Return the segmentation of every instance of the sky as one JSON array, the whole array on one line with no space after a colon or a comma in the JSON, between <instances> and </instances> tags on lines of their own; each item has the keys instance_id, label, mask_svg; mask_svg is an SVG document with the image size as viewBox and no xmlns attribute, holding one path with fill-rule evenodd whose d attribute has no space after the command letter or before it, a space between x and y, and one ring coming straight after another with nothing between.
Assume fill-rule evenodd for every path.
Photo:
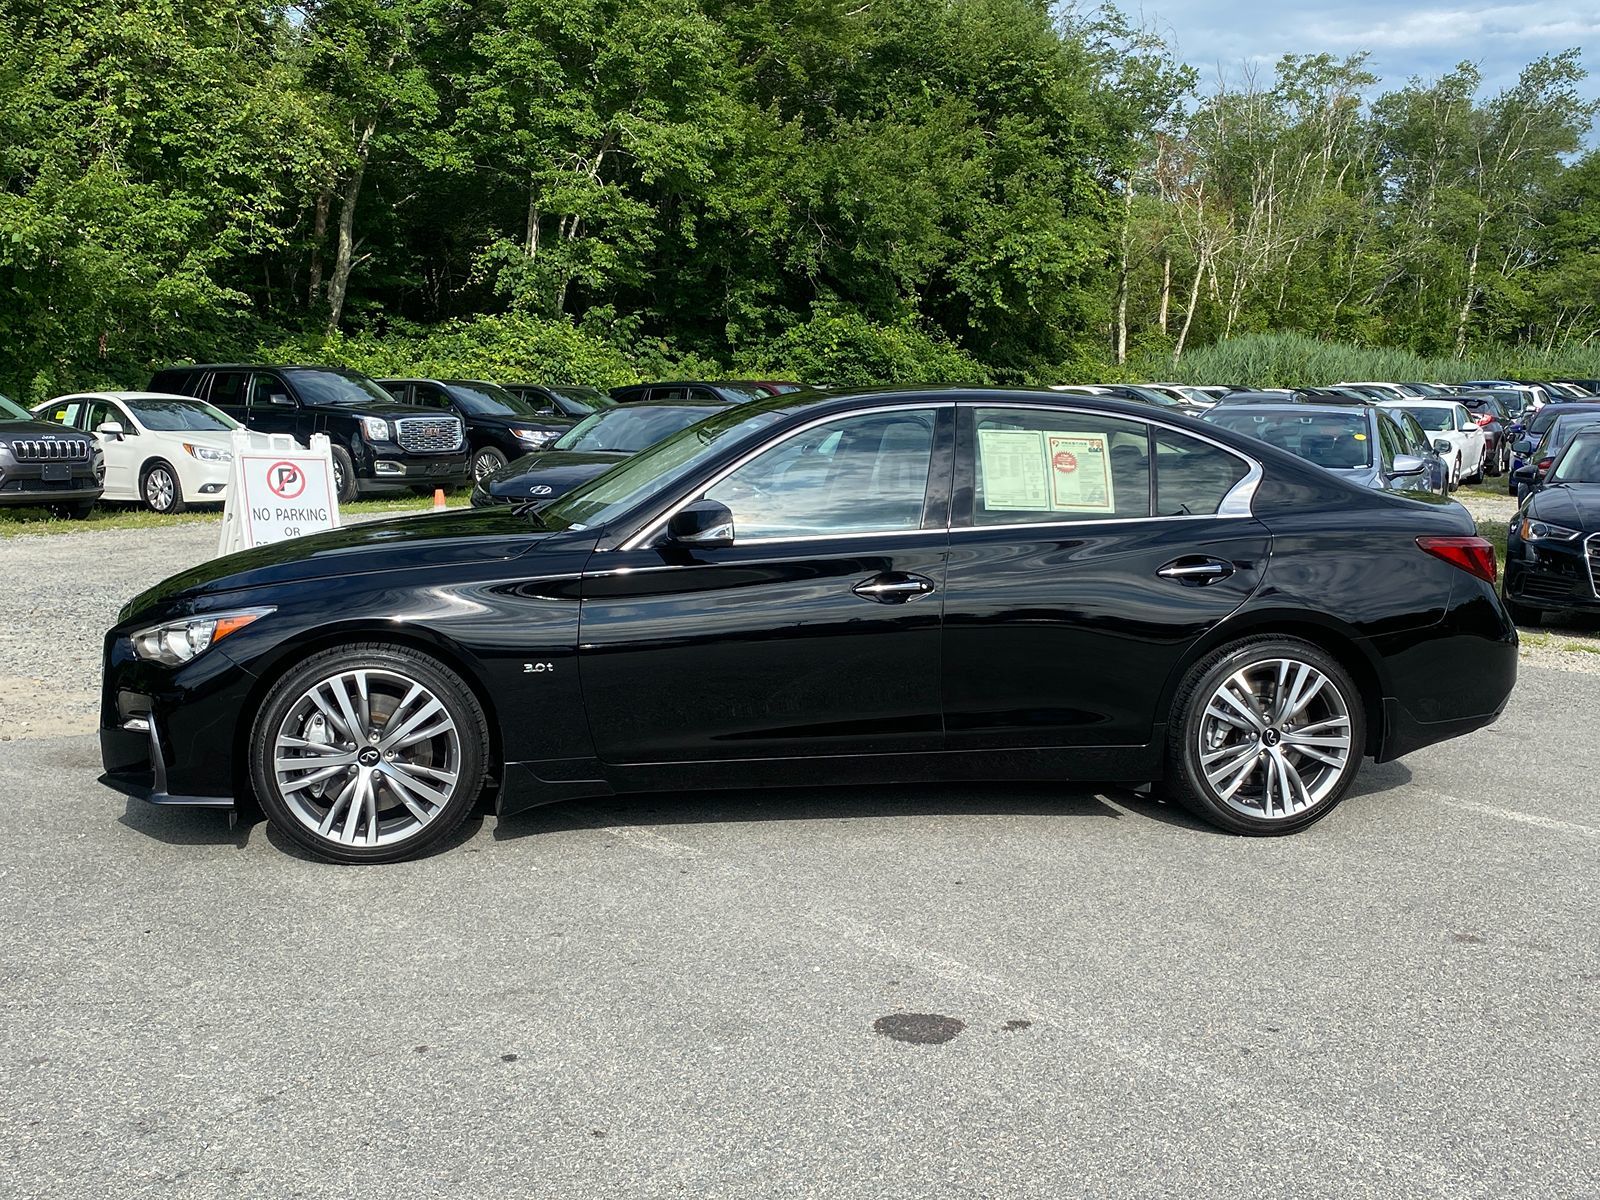
<instances>
[{"instance_id":1,"label":"sky","mask_svg":"<svg viewBox=\"0 0 1600 1200\"><path fill-rule=\"evenodd\" d=\"M1404 0L1327 0L1315 4L1250 0L1129 0L1122 7L1174 43L1181 59L1200 70L1202 90L1214 87L1220 67L1235 79L1244 63L1254 63L1266 73L1282 54L1370 52L1369 68L1383 79L1382 90L1398 87L1414 74L1433 79L1463 61L1476 61L1483 71L1486 91L1492 93L1514 82L1521 67L1541 54L1579 46L1590 75L1584 89L1587 96L1600 99L1600 0L1545 0L1539 3L1411 3Z\"/></svg>"}]
</instances>

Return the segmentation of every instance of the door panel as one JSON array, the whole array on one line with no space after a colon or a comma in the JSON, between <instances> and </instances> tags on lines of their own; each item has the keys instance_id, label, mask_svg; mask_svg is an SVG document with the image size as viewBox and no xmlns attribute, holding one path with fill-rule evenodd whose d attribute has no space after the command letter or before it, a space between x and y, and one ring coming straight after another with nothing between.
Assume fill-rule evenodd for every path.
<instances>
[{"instance_id":1,"label":"door panel","mask_svg":"<svg viewBox=\"0 0 1600 1200\"><path fill-rule=\"evenodd\" d=\"M902 752L937 749L941 743L939 649L941 600L947 533L941 529L902 537L762 545L689 552L663 548L597 553L586 576L580 635L580 670L598 754L608 764L779 756ZM885 576L926 578L936 590L899 603L884 603L856 594L852 589Z\"/></svg>"},{"instance_id":2,"label":"door panel","mask_svg":"<svg viewBox=\"0 0 1600 1200\"><path fill-rule=\"evenodd\" d=\"M957 455L955 515L945 593L943 696L947 746L952 749L1144 745L1163 716L1153 710L1169 676L1194 642L1239 606L1259 586L1270 547L1270 534L1232 499L1234 487L1251 475L1249 461L1199 437L1133 419L1062 408L962 405Z\"/></svg>"},{"instance_id":3,"label":"door panel","mask_svg":"<svg viewBox=\"0 0 1600 1200\"><path fill-rule=\"evenodd\" d=\"M92 434L102 423L113 422L120 424L125 432L121 440L94 434L102 449L105 468L104 494L107 499L139 499L139 470L146 456L144 441L128 413L108 401L95 401L89 405L86 424ZM150 450L151 456L158 452Z\"/></svg>"},{"instance_id":4,"label":"door panel","mask_svg":"<svg viewBox=\"0 0 1600 1200\"><path fill-rule=\"evenodd\" d=\"M612 764L923 752L942 746L940 640L953 439L953 408L912 404L901 408L850 414L796 428L688 495L728 506L734 543L697 547L660 537L649 546L596 553L586 571L580 631L580 670L599 758Z\"/></svg>"}]
</instances>

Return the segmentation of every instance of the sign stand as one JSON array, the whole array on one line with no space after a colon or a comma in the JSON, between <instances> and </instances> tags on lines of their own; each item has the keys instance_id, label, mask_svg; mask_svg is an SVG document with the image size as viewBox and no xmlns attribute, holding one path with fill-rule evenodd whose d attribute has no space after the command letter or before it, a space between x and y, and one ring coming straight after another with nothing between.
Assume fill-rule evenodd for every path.
<instances>
[{"instance_id":1,"label":"sign stand","mask_svg":"<svg viewBox=\"0 0 1600 1200\"><path fill-rule=\"evenodd\" d=\"M232 433L232 461L218 547L218 556L340 526L330 440L323 434L312 435L310 449L303 448L288 434L264 434L240 428Z\"/></svg>"}]
</instances>

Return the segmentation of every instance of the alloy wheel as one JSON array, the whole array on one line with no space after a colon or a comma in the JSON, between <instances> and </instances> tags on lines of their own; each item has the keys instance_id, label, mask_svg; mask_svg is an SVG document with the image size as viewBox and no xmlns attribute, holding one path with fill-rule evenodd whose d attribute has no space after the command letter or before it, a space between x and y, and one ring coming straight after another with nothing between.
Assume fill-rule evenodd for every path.
<instances>
[{"instance_id":1,"label":"alloy wheel","mask_svg":"<svg viewBox=\"0 0 1600 1200\"><path fill-rule=\"evenodd\" d=\"M1298 816L1321 802L1338 786L1352 755L1350 710L1336 683L1310 663L1290 658L1272 658L1247 665L1221 681L1206 704L1197 733L1198 762L1215 799L1237 813L1260 820L1278 821Z\"/></svg>"},{"instance_id":2,"label":"alloy wheel","mask_svg":"<svg viewBox=\"0 0 1600 1200\"><path fill-rule=\"evenodd\" d=\"M164 467L154 467L147 475L145 482L145 498L149 507L159 513L168 512L173 506L176 495L176 483L170 472Z\"/></svg>"},{"instance_id":3,"label":"alloy wheel","mask_svg":"<svg viewBox=\"0 0 1600 1200\"><path fill-rule=\"evenodd\" d=\"M462 736L445 703L426 686L393 670L359 668L341 671L313 683L288 707L273 736L273 779L287 809L300 824L321 839L351 847L385 846L411 839L433 823L456 793L463 766Z\"/></svg>"}]
</instances>

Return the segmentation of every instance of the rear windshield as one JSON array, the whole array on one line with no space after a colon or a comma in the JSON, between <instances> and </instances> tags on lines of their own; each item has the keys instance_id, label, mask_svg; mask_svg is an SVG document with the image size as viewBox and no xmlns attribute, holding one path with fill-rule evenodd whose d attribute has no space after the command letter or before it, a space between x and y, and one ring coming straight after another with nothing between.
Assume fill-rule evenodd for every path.
<instances>
[{"instance_id":1,"label":"rear windshield","mask_svg":"<svg viewBox=\"0 0 1600 1200\"><path fill-rule=\"evenodd\" d=\"M1424 430L1431 432L1450 431L1454 429L1453 413L1451 409L1445 408L1396 406L1414 417Z\"/></svg>"},{"instance_id":2,"label":"rear windshield","mask_svg":"<svg viewBox=\"0 0 1600 1200\"><path fill-rule=\"evenodd\" d=\"M1356 469L1371 466L1372 452L1366 412L1334 413L1263 412L1247 407L1235 410L1216 408L1209 411L1204 419L1223 428L1254 437L1320 466L1331 469Z\"/></svg>"}]
</instances>

